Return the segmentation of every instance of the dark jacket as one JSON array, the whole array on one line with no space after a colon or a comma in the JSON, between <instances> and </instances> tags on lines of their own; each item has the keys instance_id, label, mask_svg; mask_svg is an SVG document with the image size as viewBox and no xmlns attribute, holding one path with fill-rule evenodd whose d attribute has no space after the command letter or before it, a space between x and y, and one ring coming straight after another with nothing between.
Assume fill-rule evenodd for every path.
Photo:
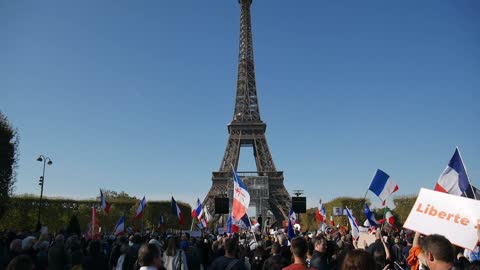
<instances>
[{"instance_id":1,"label":"dark jacket","mask_svg":"<svg viewBox=\"0 0 480 270\"><path fill-rule=\"evenodd\" d=\"M310 260L310 267L322 270L328 270L332 269L332 267L329 256L328 257L327 253L321 253L315 250L314 249L312 256Z\"/></svg>"}]
</instances>

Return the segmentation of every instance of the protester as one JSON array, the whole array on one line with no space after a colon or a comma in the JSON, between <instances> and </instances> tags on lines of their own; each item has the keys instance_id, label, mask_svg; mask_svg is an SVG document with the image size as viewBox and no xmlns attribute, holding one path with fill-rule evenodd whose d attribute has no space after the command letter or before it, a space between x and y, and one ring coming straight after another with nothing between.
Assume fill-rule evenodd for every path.
<instances>
[{"instance_id":1,"label":"protester","mask_svg":"<svg viewBox=\"0 0 480 270\"><path fill-rule=\"evenodd\" d=\"M209 270L226 270L224 269L233 270L247 270L243 261L236 257L236 251L239 244L233 239L227 239L224 243L225 255L217 258L210 266Z\"/></svg>"},{"instance_id":2,"label":"protester","mask_svg":"<svg viewBox=\"0 0 480 270\"><path fill-rule=\"evenodd\" d=\"M286 260L280 254L280 243L276 242L272 244L271 251L272 255L265 261L263 266L263 270L279 270L287 266L290 263Z\"/></svg>"},{"instance_id":3,"label":"protester","mask_svg":"<svg viewBox=\"0 0 480 270\"><path fill-rule=\"evenodd\" d=\"M369 270L376 269L376 265L374 260L371 254L368 252L361 249L358 249L348 252L345 258L340 269L343 270Z\"/></svg>"},{"instance_id":4,"label":"protester","mask_svg":"<svg viewBox=\"0 0 480 270\"><path fill-rule=\"evenodd\" d=\"M86 257L82 266L84 270L97 270L108 269L107 265L108 266L106 258L101 249L101 244L98 240L94 240L89 243L88 250L88 254Z\"/></svg>"},{"instance_id":5,"label":"protester","mask_svg":"<svg viewBox=\"0 0 480 270\"><path fill-rule=\"evenodd\" d=\"M311 260L310 261L310 267L317 269L324 270L328 270L332 269L332 266L331 259L327 253L327 241L325 237L321 236L317 236L314 241L314 249Z\"/></svg>"},{"instance_id":6,"label":"protester","mask_svg":"<svg viewBox=\"0 0 480 270\"><path fill-rule=\"evenodd\" d=\"M20 255L13 258L13 259L8 265L6 269L7 270L32 270L34 266L33 260L32 260L30 256L26 255Z\"/></svg>"},{"instance_id":7,"label":"protester","mask_svg":"<svg viewBox=\"0 0 480 270\"><path fill-rule=\"evenodd\" d=\"M168 239L167 247L165 252L163 256L164 265L167 270L188 270L187 259L185 253L180 247L180 242L178 237L174 236L173 236Z\"/></svg>"},{"instance_id":8,"label":"protester","mask_svg":"<svg viewBox=\"0 0 480 270\"><path fill-rule=\"evenodd\" d=\"M305 260L307 252L308 246L307 242L303 237L299 236L295 237L291 240L291 251L293 255L294 259L294 262L288 266L282 269L287 270L314 270L315 268L308 267L306 262Z\"/></svg>"},{"instance_id":9,"label":"protester","mask_svg":"<svg viewBox=\"0 0 480 270\"><path fill-rule=\"evenodd\" d=\"M55 241L53 245L50 249L48 253L48 269L51 270L63 270L67 267L68 261L67 253L65 249L64 242L64 236L61 234L57 234L55 238Z\"/></svg>"},{"instance_id":10,"label":"protester","mask_svg":"<svg viewBox=\"0 0 480 270\"><path fill-rule=\"evenodd\" d=\"M141 265L140 270L155 270L164 269L163 266L159 248L154 244L144 244L140 247L138 255L138 260L140 267Z\"/></svg>"}]
</instances>

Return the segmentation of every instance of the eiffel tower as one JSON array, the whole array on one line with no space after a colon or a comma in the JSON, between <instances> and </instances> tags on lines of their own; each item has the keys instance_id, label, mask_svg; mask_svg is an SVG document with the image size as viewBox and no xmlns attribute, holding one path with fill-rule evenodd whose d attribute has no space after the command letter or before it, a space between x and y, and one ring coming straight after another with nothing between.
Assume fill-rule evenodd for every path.
<instances>
[{"instance_id":1,"label":"eiffel tower","mask_svg":"<svg viewBox=\"0 0 480 270\"><path fill-rule=\"evenodd\" d=\"M237 169L241 146L252 146L256 165L257 171L245 173L238 172L250 193L251 199L257 210L257 215L262 213L265 218L268 209L278 221L286 219L291 205L291 198L283 183L284 179L283 172L276 169L265 137L266 125L261 119L259 109L255 78L251 21L250 9L252 0L239 0L241 10L240 23L240 33L237 86L233 119L228 126L229 137L222 162L219 171L212 173L212 185L205 199L204 205L213 210L215 197L229 197L231 206L233 190L232 165Z\"/></svg>"}]
</instances>

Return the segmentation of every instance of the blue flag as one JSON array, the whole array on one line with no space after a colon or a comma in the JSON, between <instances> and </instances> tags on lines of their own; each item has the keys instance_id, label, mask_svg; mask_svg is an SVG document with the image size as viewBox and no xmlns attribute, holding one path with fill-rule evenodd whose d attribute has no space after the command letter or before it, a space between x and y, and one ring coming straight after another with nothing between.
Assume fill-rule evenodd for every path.
<instances>
[{"instance_id":1,"label":"blue flag","mask_svg":"<svg viewBox=\"0 0 480 270\"><path fill-rule=\"evenodd\" d=\"M296 215L292 208L289 213L288 230L288 236L289 240L290 240L295 237L295 234L293 226L295 225L296 221Z\"/></svg>"}]
</instances>

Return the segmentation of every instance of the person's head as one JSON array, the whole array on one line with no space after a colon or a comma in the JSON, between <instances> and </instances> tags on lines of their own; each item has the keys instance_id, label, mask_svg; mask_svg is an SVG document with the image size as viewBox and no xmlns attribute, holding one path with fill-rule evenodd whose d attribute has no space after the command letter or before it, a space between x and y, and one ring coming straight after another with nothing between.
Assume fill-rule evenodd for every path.
<instances>
[{"instance_id":1,"label":"person's head","mask_svg":"<svg viewBox=\"0 0 480 270\"><path fill-rule=\"evenodd\" d=\"M179 247L179 240L177 236L171 236L168 240L167 244L166 253L169 256L174 256L176 252L176 251Z\"/></svg>"},{"instance_id":2,"label":"person's head","mask_svg":"<svg viewBox=\"0 0 480 270\"><path fill-rule=\"evenodd\" d=\"M18 253L21 253L22 249L22 240L20 239L14 239L10 244L10 251Z\"/></svg>"},{"instance_id":3,"label":"person's head","mask_svg":"<svg viewBox=\"0 0 480 270\"><path fill-rule=\"evenodd\" d=\"M453 247L450 241L443 236L437 234L433 234L424 238L422 244L422 249L425 256L425 263L430 269L435 270L437 265L442 264L452 264L455 258L454 251Z\"/></svg>"},{"instance_id":4,"label":"person's head","mask_svg":"<svg viewBox=\"0 0 480 270\"><path fill-rule=\"evenodd\" d=\"M400 238L398 235L396 238L395 236L394 242L395 244L399 244L400 242Z\"/></svg>"},{"instance_id":5,"label":"person's head","mask_svg":"<svg viewBox=\"0 0 480 270\"><path fill-rule=\"evenodd\" d=\"M278 243L282 246L286 245L287 240L286 237L284 233L281 233L277 235L277 239Z\"/></svg>"},{"instance_id":6,"label":"person's head","mask_svg":"<svg viewBox=\"0 0 480 270\"><path fill-rule=\"evenodd\" d=\"M28 236L22 240L21 246L23 251L26 251L32 249L34 245L37 240L35 237L31 236Z\"/></svg>"},{"instance_id":7,"label":"person's head","mask_svg":"<svg viewBox=\"0 0 480 270\"><path fill-rule=\"evenodd\" d=\"M62 243L63 245L64 241L64 235L62 234L57 234L55 237L55 242L58 243Z\"/></svg>"},{"instance_id":8,"label":"person's head","mask_svg":"<svg viewBox=\"0 0 480 270\"><path fill-rule=\"evenodd\" d=\"M303 237L299 236L295 237L291 240L291 251L294 256L298 258L305 258L306 254L307 254L308 248L307 242Z\"/></svg>"},{"instance_id":9,"label":"person's head","mask_svg":"<svg viewBox=\"0 0 480 270\"><path fill-rule=\"evenodd\" d=\"M95 257L95 256L99 256L101 252L101 245L99 241L98 240L94 240L90 242L88 246L88 250L89 254Z\"/></svg>"},{"instance_id":10,"label":"person's head","mask_svg":"<svg viewBox=\"0 0 480 270\"><path fill-rule=\"evenodd\" d=\"M26 255L18 255L20 256L16 256L8 265L6 269L7 270L32 270L34 266L34 264L30 256Z\"/></svg>"},{"instance_id":11,"label":"person's head","mask_svg":"<svg viewBox=\"0 0 480 270\"><path fill-rule=\"evenodd\" d=\"M140 248L138 252L138 261L141 267L142 266L153 266L158 269L162 266L162 262L160 256L160 251L158 247L154 244L153 243L151 244L143 244Z\"/></svg>"},{"instance_id":12,"label":"person's head","mask_svg":"<svg viewBox=\"0 0 480 270\"><path fill-rule=\"evenodd\" d=\"M376 269L376 265L374 259L371 255L371 254L364 250L360 249L349 251L343 261L342 265L340 269L343 270L367 270Z\"/></svg>"},{"instance_id":13,"label":"person's head","mask_svg":"<svg viewBox=\"0 0 480 270\"><path fill-rule=\"evenodd\" d=\"M228 256L235 256L236 248L237 248L237 244L235 240L233 239L226 239L223 246L225 250L225 254Z\"/></svg>"},{"instance_id":14,"label":"person's head","mask_svg":"<svg viewBox=\"0 0 480 270\"><path fill-rule=\"evenodd\" d=\"M326 252L327 250L327 239L322 236L317 236L314 241L314 246L316 251L322 253Z\"/></svg>"},{"instance_id":15,"label":"person's head","mask_svg":"<svg viewBox=\"0 0 480 270\"><path fill-rule=\"evenodd\" d=\"M271 251L273 255L279 254L280 252L280 244L277 242L276 242L272 244Z\"/></svg>"}]
</instances>

